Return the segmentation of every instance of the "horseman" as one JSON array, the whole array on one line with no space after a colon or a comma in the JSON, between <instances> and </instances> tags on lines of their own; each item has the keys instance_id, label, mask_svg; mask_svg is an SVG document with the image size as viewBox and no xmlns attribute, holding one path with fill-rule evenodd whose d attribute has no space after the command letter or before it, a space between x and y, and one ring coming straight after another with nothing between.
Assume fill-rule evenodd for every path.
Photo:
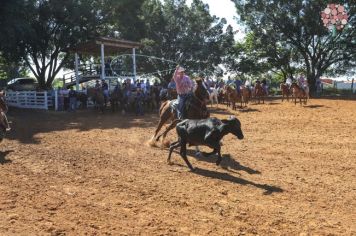
<instances>
[{"instance_id":1,"label":"horseman","mask_svg":"<svg viewBox=\"0 0 356 236\"><path fill-rule=\"evenodd\" d=\"M235 85L238 96L241 96L241 89L242 81L238 78L237 78L234 83Z\"/></svg>"},{"instance_id":2,"label":"horseman","mask_svg":"<svg viewBox=\"0 0 356 236\"><path fill-rule=\"evenodd\" d=\"M175 71L174 74L173 78L176 84L176 87L178 95L178 118L183 120L186 116L186 102L188 98L192 95L193 87L194 89L194 84L190 78L186 75L185 74L185 69L182 67L178 66Z\"/></svg>"},{"instance_id":3,"label":"horseman","mask_svg":"<svg viewBox=\"0 0 356 236\"><path fill-rule=\"evenodd\" d=\"M261 83L262 83L262 87L266 95L268 96L268 87L266 79L263 79Z\"/></svg>"},{"instance_id":4,"label":"horseman","mask_svg":"<svg viewBox=\"0 0 356 236\"><path fill-rule=\"evenodd\" d=\"M211 88L211 82L207 77L206 79L202 79L204 88L208 91L208 92L210 95L212 91Z\"/></svg>"},{"instance_id":5,"label":"horseman","mask_svg":"<svg viewBox=\"0 0 356 236\"><path fill-rule=\"evenodd\" d=\"M305 82L304 74L301 74L299 78L298 79L298 84L300 88L304 90L304 86Z\"/></svg>"},{"instance_id":6,"label":"horseman","mask_svg":"<svg viewBox=\"0 0 356 236\"><path fill-rule=\"evenodd\" d=\"M292 84L292 80L289 76L286 80L285 84L286 84L288 88L289 90Z\"/></svg>"}]
</instances>

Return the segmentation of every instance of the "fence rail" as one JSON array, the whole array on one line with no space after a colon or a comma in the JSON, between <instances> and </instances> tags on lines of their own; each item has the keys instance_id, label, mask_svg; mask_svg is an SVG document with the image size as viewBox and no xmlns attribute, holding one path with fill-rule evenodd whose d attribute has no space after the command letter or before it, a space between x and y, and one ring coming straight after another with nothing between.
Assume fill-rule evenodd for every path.
<instances>
[{"instance_id":1,"label":"fence rail","mask_svg":"<svg viewBox=\"0 0 356 236\"><path fill-rule=\"evenodd\" d=\"M10 91L6 92L6 100L8 105L14 107L20 108L39 109L43 109L48 110L49 108L54 106L53 96L49 93L46 91L41 92L33 91Z\"/></svg>"}]
</instances>

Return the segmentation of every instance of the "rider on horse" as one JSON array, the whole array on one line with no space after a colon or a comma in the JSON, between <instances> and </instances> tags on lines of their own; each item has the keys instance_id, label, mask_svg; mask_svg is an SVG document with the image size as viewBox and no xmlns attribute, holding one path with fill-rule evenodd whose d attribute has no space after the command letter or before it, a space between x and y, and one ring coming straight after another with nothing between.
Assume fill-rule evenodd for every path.
<instances>
[{"instance_id":1,"label":"rider on horse","mask_svg":"<svg viewBox=\"0 0 356 236\"><path fill-rule=\"evenodd\" d=\"M242 81L241 80L237 78L234 83L235 85L238 96L242 95L241 94L241 89Z\"/></svg>"},{"instance_id":2,"label":"rider on horse","mask_svg":"<svg viewBox=\"0 0 356 236\"><path fill-rule=\"evenodd\" d=\"M305 79L303 74L302 73L298 79L298 84L300 88L304 91Z\"/></svg>"},{"instance_id":3,"label":"rider on horse","mask_svg":"<svg viewBox=\"0 0 356 236\"><path fill-rule=\"evenodd\" d=\"M175 71L173 78L176 84L176 87L178 95L178 118L183 120L186 116L186 109L185 107L187 99L192 95L192 92L194 85L192 81L188 76L184 74L185 70L185 69L179 66L178 66Z\"/></svg>"}]
</instances>

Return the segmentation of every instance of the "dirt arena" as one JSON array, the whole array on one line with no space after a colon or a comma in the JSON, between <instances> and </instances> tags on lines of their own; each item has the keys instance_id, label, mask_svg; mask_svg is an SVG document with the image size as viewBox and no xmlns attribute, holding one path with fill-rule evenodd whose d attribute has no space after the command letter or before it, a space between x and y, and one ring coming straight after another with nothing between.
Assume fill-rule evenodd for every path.
<instances>
[{"instance_id":1,"label":"dirt arena","mask_svg":"<svg viewBox=\"0 0 356 236\"><path fill-rule=\"evenodd\" d=\"M336 100L313 100L305 107L286 102L282 103L278 100L262 105L250 105L248 109L232 112L221 105L211 115L223 118L233 113L241 120L245 138L241 141L231 135L225 136L222 152L224 156L220 167L215 166L216 157L205 158L195 157L192 147L188 157L197 171L191 173L177 153L172 156L173 165L167 165L166 160L168 152L164 149L150 147L146 144L153 132L157 121L157 114L151 114L140 117L109 113L100 115L91 110L71 113L13 110L8 113L13 129L0 145L0 235L255 235L356 235L356 101ZM174 140L174 133L169 138Z\"/></svg>"}]
</instances>

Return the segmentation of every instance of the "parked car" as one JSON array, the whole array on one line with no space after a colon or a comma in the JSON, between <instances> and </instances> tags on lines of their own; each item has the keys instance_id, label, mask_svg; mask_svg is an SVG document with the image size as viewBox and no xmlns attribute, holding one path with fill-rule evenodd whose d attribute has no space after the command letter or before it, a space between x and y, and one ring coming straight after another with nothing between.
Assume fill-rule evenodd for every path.
<instances>
[{"instance_id":1,"label":"parked car","mask_svg":"<svg viewBox=\"0 0 356 236\"><path fill-rule=\"evenodd\" d=\"M37 90L38 86L38 84L36 80L31 78L17 78L10 80L7 84L7 90L20 91L26 91Z\"/></svg>"}]
</instances>

